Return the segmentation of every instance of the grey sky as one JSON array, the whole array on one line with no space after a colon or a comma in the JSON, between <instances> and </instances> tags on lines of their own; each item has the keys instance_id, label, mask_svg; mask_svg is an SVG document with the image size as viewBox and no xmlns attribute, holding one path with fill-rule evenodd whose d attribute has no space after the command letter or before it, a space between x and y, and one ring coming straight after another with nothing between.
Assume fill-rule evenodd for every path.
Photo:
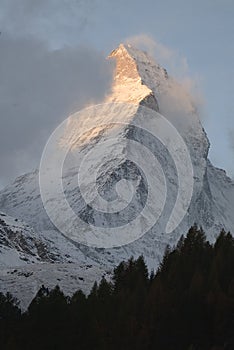
<instances>
[{"instance_id":1,"label":"grey sky","mask_svg":"<svg viewBox=\"0 0 234 350\"><path fill-rule=\"evenodd\" d=\"M230 145L234 153L234 129L233 129L231 130L230 131L229 135Z\"/></svg>"},{"instance_id":2,"label":"grey sky","mask_svg":"<svg viewBox=\"0 0 234 350\"><path fill-rule=\"evenodd\" d=\"M56 125L70 112L92 100L100 101L108 89L111 75L110 67L104 57L122 41L131 36L147 34L176 53L172 62L163 62L171 73L181 75L178 59L174 60L175 56L187 59L188 67L186 73L197 82L197 88L203 96L205 102L202 113L205 127L212 145L210 157L215 165L225 168L230 174L234 174L234 155L231 145L233 134L229 131L234 129L234 101L233 97L234 85L234 42L233 38L234 28L234 2L230 0L166 0L162 1L148 0L142 1L134 0L44 0L40 1L24 0L0 0L0 75L1 79L0 90L0 109L1 127L0 131L1 181L5 183L10 179L36 165L45 140Z\"/></svg>"},{"instance_id":3,"label":"grey sky","mask_svg":"<svg viewBox=\"0 0 234 350\"><path fill-rule=\"evenodd\" d=\"M1 185L4 185L18 175L30 170L38 165L43 147L53 129L69 114L79 109L89 102L102 100L110 85L112 74L111 67L100 52L94 49L80 48L72 48L62 49L52 52L42 43L35 40L22 38L15 40L3 33L0 38L0 74L1 78L0 91L0 112L1 124L0 133Z\"/></svg>"}]
</instances>

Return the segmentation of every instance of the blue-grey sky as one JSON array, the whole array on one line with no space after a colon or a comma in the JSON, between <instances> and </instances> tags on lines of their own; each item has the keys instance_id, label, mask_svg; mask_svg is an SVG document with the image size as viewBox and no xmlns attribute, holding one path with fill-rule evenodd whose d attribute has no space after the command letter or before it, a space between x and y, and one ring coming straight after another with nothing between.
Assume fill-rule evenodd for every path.
<instances>
[{"instance_id":1,"label":"blue-grey sky","mask_svg":"<svg viewBox=\"0 0 234 350\"><path fill-rule=\"evenodd\" d=\"M39 1L25 0L0 0L0 71L1 81L0 85L1 151L1 174L0 183L4 184L10 179L36 165L44 142L53 128L71 111L90 101L101 99L108 89L110 84L111 70L103 58L115 47L128 37L147 35L173 53L171 60L164 60L160 52L155 52L156 60L164 64L170 73L183 78L189 77L194 83L196 92L202 96L201 117L211 143L210 158L215 165L226 169L229 175L234 175L234 102L233 94L234 88L234 0L146 0L142 1L134 0L43 0Z\"/></svg>"}]
</instances>

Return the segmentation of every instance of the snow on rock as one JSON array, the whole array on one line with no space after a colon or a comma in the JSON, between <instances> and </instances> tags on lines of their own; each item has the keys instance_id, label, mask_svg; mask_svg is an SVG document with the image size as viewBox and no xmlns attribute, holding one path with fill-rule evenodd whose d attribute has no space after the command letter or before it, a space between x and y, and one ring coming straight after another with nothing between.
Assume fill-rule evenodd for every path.
<instances>
[{"instance_id":1,"label":"snow on rock","mask_svg":"<svg viewBox=\"0 0 234 350\"><path fill-rule=\"evenodd\" d=\"M43 238L41 240L40 234L36 233L31 227L20 220L9 216L3 213L0 213L0 265L11 266L24 265L28 263L34 263L40 261L52 261L51 257Z\"/></svg>"},{"instance_id":2,"label":"snow on rock","mask_svg":"<svg viewBox=\"0 0 234 350\"><path fill-rule=\"evenodd\" d=\"M0 213L0 266L24 266L31 263L48 262L54 263L58 262L63 263L74 263L79 262L89 264L93 262L81 253L81 252L76 246L55 230L51 230L43 231L43 233L36 231L26 223L16 218L14 218L4 213Z\"/></svg>"}]
</instances>

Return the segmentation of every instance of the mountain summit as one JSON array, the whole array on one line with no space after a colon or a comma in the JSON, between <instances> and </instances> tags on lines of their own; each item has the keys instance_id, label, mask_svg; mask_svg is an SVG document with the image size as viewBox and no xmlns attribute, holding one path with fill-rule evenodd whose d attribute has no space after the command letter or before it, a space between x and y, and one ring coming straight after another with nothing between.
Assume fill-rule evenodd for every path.
<instances>
[{"instance_id":1,"label":"mountain summit","mask_svg":"<svg viewBox=\"0 0 234 350\"><path fill-rule=\"evenodd\" d=\"M147 102L152 101L150 107L158 111L158 106L151 87L153 87L151 75L152 71L155 79L162 81L167 75L166 71L159 66L155 64L153 60L145 53L134 48L129 45L120 44L120 45L117 49L112 51L108 58L114 58L116 61L116 67L113 81L112 94L106 101L119 102L123 102L139 104L143 101Z\"/></svg>"},{"instance_id":2,"label":"mountain summit","mask_svg":"<svg viewBox=\"0 0 234 350\"><path fill-rule=\"evenodd\" d=\"M123 260L143 254L149 266L155 268L155 260L160 262L167 244L174 246L182 234L186 234L189 228L195 223L202 226L212 243L223 227L227 232L234 227L233 207L234 203L234 182L226 176L225 171L215 168L208 159L209 141L200 121L195 102L186 89L172 77L146 53L131 46L121 44L108 57L116 61L112 90L101 105L87 109L72 116L64 123L58 139L53 140L49 156L43 155L41 164L46 166L40 172L40 184L44 186L44 191L39 186L39 170L22 176L0 192L0 211L21 221L33 228L22 233L22 224L20 229L21 235L28 243L33 238L32 242L42 242L44 255L29 244L10 244L9 240L16 236L9 234L10 230L1 229L1 249L8 257L5 264L9 266L26 264L28 269L32 269L33 276L38 276L38 268L33 267L32 262L55 262L69 273L68 262L84 266L84 274L87 275L87 266L93 266L99 278ZM59 153L68 150L64 168L57 180L54 171ZM46 285L50 277L47 264L46 271L43 275L40 266L40 280ZM171 217L173 232L167 232L166 227ZM62 183L64 192L57 191L57 185ZM180 221L175 225L176 218L184 211ZM186 202L186 194L191 192L191 199ZM77 176L83 181L79 188L77 181ZM151 226L152 218L157 216L158 220ZM108 240L112 234L113 246ZM67 289L66 281L60 284ZM27 285L28 290L34 290L31 285ZM13 261L9 259L11 255L15 257ZM20 254L14 253L20 248ZM68 215L71 207L72 214Z\"/></svg>"}]
</instances>

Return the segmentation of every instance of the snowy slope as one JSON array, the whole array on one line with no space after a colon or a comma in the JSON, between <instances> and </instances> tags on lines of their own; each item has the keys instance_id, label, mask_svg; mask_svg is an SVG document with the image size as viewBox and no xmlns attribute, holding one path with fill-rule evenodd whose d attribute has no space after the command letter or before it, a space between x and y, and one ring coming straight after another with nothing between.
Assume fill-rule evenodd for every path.
<instances>
[{"instance_id":1,"label":"snowy slope","mask_svg":"<svg viewBox=\"0 0 234 350\"><path fill-rule=\"evenodd\" d=\"M140 212L144 206L147 195L147 181L129 161L133 153L137 153L138 158L146 161L142 163L146 171L149 167L145 156L145 147L150 149L161 165L166 179L167 191L166 203L159 219L148 231L145 235L134 241L136 225L129 223L128 238L131 243L120 247L107 249L88 247L76 241L74 229L78 232L82 229L76 222L66 215L66 207L63 207L62 197L54 190L48 201L52 210L51 218L65 225L69 238L58 231L49 218L43 206L40 193L38 171L17 178L14 183L6 187L0 194L0 208L2 212L24 221L33 228L27 235L39 240L45 244L49 258L61 263L73 262L79 265L79 274L89 281L95 276L81 266L93 265L98 272L96 277L111 269L122 260L143 254L150 268L156 268L167 244L175 245L181 234L185 234L190 226L196 223L203 226L210 240L214 240L221 228L233 231L234 223L233 209L234 201L234 184L224 171L214 167L208 159L209 141L200 121L194 101L184 88L172 78L168 76L167 72L145 53L130 46L122 44L109 55L116 60L116 71L113 80L112 93L106 98L102 113L96 113L95 117L87 112L82 120L70 119L65 128L62 143L65 148L68 144L73 150L68 158L63 175L63 184L68 202L73 210L92 224L88 230L84 231L86 239L93 239L98 227L117 228L129 221L135 214ZM144 106L165 116L179 132L188 148L193 168L193 190L190 205L184 218L173 232L165 234L166 226L176 200L178 191L178 180L175 165L166 148L170 147L170 139L166 146L138 130L132 130L132 124L139 122L155 133L161 132L155 125L150 113L146 113L140 121L137 112ZM121 211L121 215L101 215L94 210L87 209L82 200L82 193L92 198L94 188L92 175L95 167L100 169L95 185L106 200L115 200L116 193L114 189L118 181L123 178L130 180L134 184L136 193L126 210ZM48 274L48 264L31 266L31 257L27 269L33 269L33 275L27 279L27 288L38 279L48 285L57 275L58 264L52 274ZM89 155L90 149L94 154L86 163L83 192L77 190L77 163ZM148 183L156 181L156 188L159 194L164 185L164 179L155 168L147 174ZM5 269L1 275L2 287L5 282L8 289L12 284L13 292L17 292L17 282L10 284L15 275ZM125 103L121 113L121 127L109 126L115 122L118 111L111 107L110 103ZM5 249L11 250L11 254L19 254L21 247L10 243L10 247L2 248L0 261L10 265L5 254ZM148 223L148 217L144 215L137 228L143 232ZM74 264L67 264L65 270L60 270L59 275L64 271L69 275L69 270L75 272ZM111 136L113 140L107 146L100 149L101 142ZM70 278L62 286L73 289ZM186 158L178 153L178 162L182 164ZM121 183L126 194L129 189L127 183ZM139 149L133 145L132 139L142 145ZM23 280L18 278L21 291ZM16 266L23 260L16 258ZM35 250L36 259L42 260ZM53 167L53 159L49 167Z\"/></svg>"},{"instance_id":2,"label":"snowy slope","mask_svg":"<svg viewBox=\"0 0 234 350\"><path fill-rule=\"evenodd\" d=\"M5 293L9 291L20 301L20 305L23 310L27 308L30 302L42 285L45 285L51 289L58 285L60 286L66 295L71 295L76 291L80 289L85 293L88 294L92 287L95 281L99 282L104 275L106 279L110 279L111 271L104 271L97 266L82 264L63 264L65 263L53 264L44 263L38 264L29 264L23 267L21 266L11 267L13 268L3 267L0 274L0 288L1 292Z\"/></svg>"},{"instance_id":3,"label":"snowy slope","mask_svg":"<svg viewBox=\"0 0 234 350\"><path fill-rule=\"evenodd\" d=\"M83 254L74 244L70 242L62 235L55 230L49 230L42 232L36 231L26 223L16 218L14 218L3 213L0 213L0 266L23 266L34 263L73 263L90 264L94 262Z\"/></svg>"}]
</instances>

